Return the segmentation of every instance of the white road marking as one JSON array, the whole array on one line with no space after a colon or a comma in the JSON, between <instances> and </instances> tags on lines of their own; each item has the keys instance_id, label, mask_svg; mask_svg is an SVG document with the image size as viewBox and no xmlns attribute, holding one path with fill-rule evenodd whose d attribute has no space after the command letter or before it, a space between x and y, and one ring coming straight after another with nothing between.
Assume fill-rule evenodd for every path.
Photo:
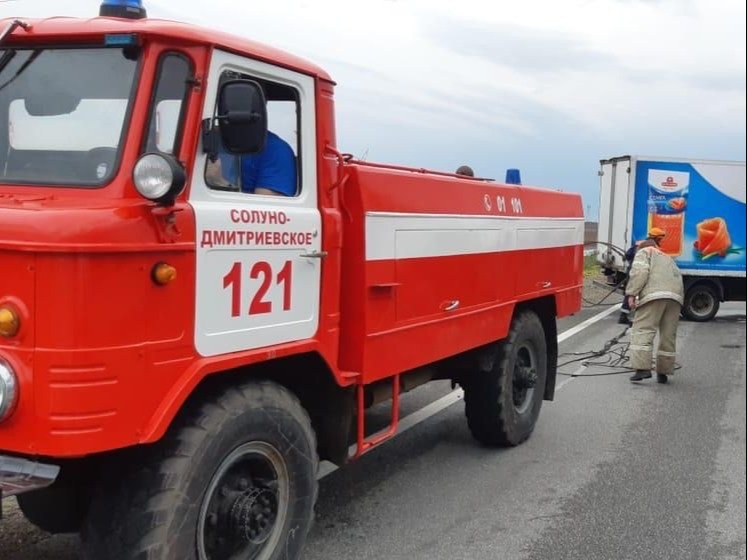
<instances>
[{"instance_id":1,"label":"white road marking","mask_svg":"<svg viewBox=\"0 0 747 560\"><path fill-rule=\"evenodd\" d=\"M578 333L607 316L620 309L621 304L617 304L597 314L577 325L559 334L557 339L559 344Z\"/></svg>"},{"instance_id":2,"label":"white road marking","mask_svg":"<svg viewBox=\"0 0 747 560\"><path fill-rule=\"evenodd\" d=\"M568 377L561 382L561 383L556 386L556 392L559 391L566 385L575 379L580 374L587 369L587 366L582 365Z\"/></svg>"},{"instance_id":3,"label":"white road marking","mask_svg":"<svg viewBox=\"0 0 747 560\"><path fill-rule=\"evenodd\" d=\"M400 420L396 434L388 441L435 415L454 404L463 398L463 389L458 388L424 407L408 415ZM595 315L583 322L559 334L557 338L559 344L609 315L620 308L618 304ZM318 467L317 481L336 471L339 467L327 461L322 461ZM560 390L576 377L570 377L556 386L556 391ZM582 366L571 375L577 375L587 368ZM349 449L349 453L354 453L356 447L354 443Z\"/></svg>"},{"instance_id":4,"label":"white road marking","mask_svg":"<svg viewBox=\"0 0 747 560\"><path fill-rule=\"evenodd\" d=\"M463 398L463 390L460 388L449 393L426 406L408 415L399 422L397 433L393 437L397 436L454 404ZM329 474L338 468L331 463L324 461L320 466L317 478L320 479ZM352 453L355 451L355 445L351 445L348 452Z\"/></svg>"}]
</instances>

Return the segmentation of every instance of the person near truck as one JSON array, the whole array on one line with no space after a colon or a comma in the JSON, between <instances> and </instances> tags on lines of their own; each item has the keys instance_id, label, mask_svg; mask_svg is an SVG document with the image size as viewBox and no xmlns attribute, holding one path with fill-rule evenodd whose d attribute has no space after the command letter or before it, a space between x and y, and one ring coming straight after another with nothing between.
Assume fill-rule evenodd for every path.
<instances>
[{"instance_id":1,"label":"person near truck","mask_svg":"<svg viewBox=\"0 0 747 560\"><path fill-rule=\"evenodd\" d=\"M656 356L657 382L666 384L670 375L674 374L676 351L676 337L684 294L683 277L674 260L658 248L666 232L657 228L652 228L649 232L648 238L639 246L633 261L625 292L630 308L635 311L631 333L630 353L631 363L636 372L629 380L636 382L652 377L651 369L653 356L653 346L657 331L660 338Z\"/></svg>"},{"instance_id":2,"label":"person near truck","mask_svg":"<svg viewBox=\"0 0 747 560\"><path fill-rule=\"evenodd\" d=\"M625 290L635 255L640 245L646 240L641 240L634 243L626 250L624 257L627 264L625 274L625 278L622 282L622 289ZM624 296L621 308L621 313L617 322L620 324L632 325L632 321L630 317L631 311L628 298ZM650 234L664 236L664 231L659 228L652 228Z\"/></svg>"},{"instance_id":3,"label":"person near truck","mask_svg":"<svg viewBox=\"0 0 747 560\"><path fill-rule=\"evenodd\" d=\"M219 151L218 158L214 161L208 160L205 175L208 186L239 190L239 173L241 178L240 187L242 192L253 194L289 196L295 196L297 186L295 154L289 144L271 131L267 131L266 143L264 149L256 154L235 157L223 150Z\"/></svg>"}]
</instances>

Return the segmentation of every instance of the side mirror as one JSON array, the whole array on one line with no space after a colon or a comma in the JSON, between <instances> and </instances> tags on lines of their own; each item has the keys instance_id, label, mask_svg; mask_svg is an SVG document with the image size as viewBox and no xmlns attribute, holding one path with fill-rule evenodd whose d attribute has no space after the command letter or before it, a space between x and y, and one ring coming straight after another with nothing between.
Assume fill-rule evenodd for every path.
<instances>
[{"instance_id":1,"label":"side mirror","mask_svg":"<svg viewBox=\"0 0 747 560\"><path fill-rule=\"evenodd\" d=\"M243 79L237 79L225 82L221 85L218 95L218 114L216 119L219 124L219 129L222 142L227 151L234 154L253 154L264 150L267 130L267 113L265 96L261 86L255 81Z\"/></svg>"}]
</instances>

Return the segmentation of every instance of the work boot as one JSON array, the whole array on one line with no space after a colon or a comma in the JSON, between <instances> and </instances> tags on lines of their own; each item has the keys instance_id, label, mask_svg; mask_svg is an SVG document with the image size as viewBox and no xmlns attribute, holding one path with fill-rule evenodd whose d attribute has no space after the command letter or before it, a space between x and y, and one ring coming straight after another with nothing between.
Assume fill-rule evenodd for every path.
<instances>
[{"instance_id":1,"label":"work boot","mask_svg":"<svg viewBox=\"0 0 747 560\"><path fill-rule=\"evenodd\" d=\"M661 384L666 384L668 381L668 376L665 374L661 374L657 373L657 382Z\"/></svg>"},{"instance_id":2,"label":"work boot","mask_svg":"<svg viewBox=\"0 0 747 560\"><path fill-rule=\"evenodd\" d=\"M629 378L632 381L639 381L653 377L652 376L651 371L647 370L636 370L635 374Z\"/></svg>"}]
</instances>

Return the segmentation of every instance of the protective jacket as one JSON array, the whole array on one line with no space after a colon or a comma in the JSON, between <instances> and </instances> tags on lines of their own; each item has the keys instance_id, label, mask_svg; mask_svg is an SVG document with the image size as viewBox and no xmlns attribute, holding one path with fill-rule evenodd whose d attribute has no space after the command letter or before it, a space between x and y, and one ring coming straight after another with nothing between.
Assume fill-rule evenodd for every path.
<instances>
[{"instance_id":1,"label":"protective jacket","mask_svg":"<svg viewBox=\"0 0 747 560\"><path fill-rule=\"evenodd\" d=\"M657 246L643 246L636 253L631 269L625 292L627 296L637 296L639 306L651 301L661 299L670 299L682 304L684 296L684 286L681 272L672 258L664 253Z\"/></svg>"}]
</instances>

